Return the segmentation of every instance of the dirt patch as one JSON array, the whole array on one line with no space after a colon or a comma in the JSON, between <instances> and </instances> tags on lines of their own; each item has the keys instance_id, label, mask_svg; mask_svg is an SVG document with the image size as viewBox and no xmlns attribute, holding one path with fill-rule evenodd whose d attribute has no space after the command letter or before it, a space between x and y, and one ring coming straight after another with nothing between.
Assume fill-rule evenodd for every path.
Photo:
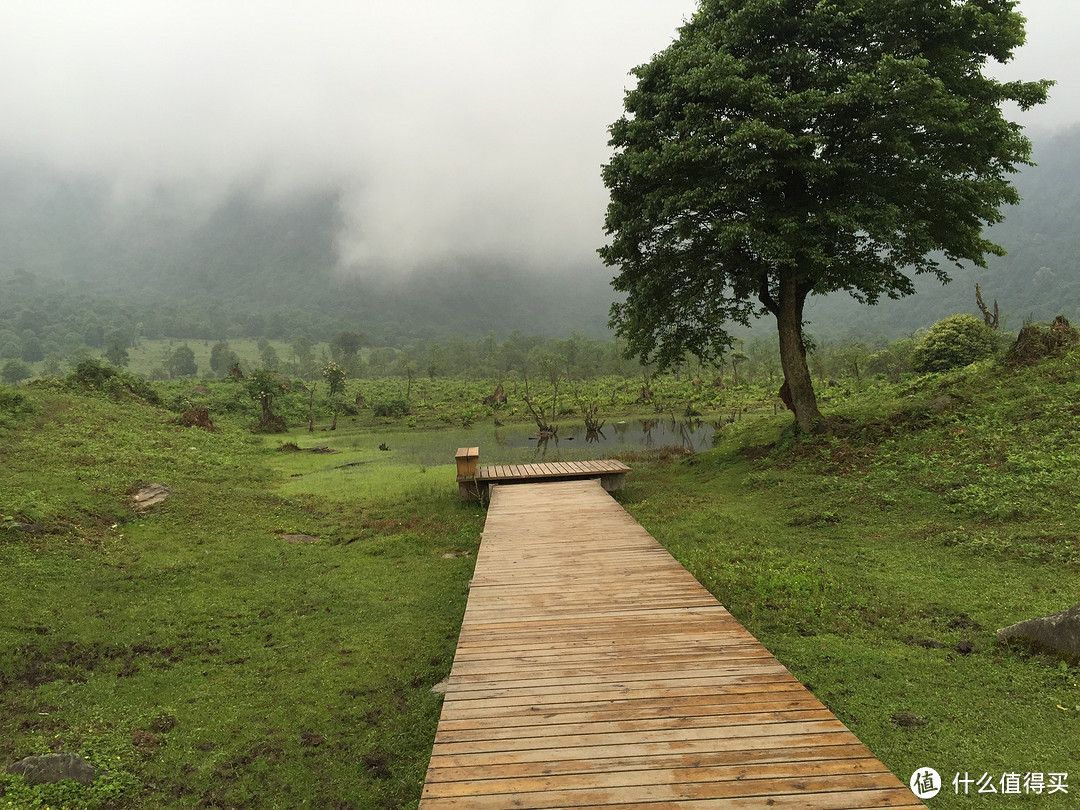
<instances>
[{"instance_id":1,"label":"dirt patch","mask_svg":"<svg viewBox=\"0 0 1080 810\"><path fill-rule=\"evenodd\" d=\"M363 764L373 778L382 779L390 778L391 774L388 763L386 754L380 751L377 751L367 754L363 758Z\"/></svg>"},{"instance_id":2,"label":"dirt patch","mask_svg":"<svg viewBox=\"0 0 1080 810\"><path fill-rule=\"evenodd\" d=\"M982 630L982 626L965 613L956 613L951 616L946 624L947 629L952 630L961 630L959 629L979 631Z\"/></svg>"},{"instance_id":3,"label":"dirt patch","mask_svg":"<svg viewBox=\"0 0 1080 810\"><path fill-rule=\"evenodd\" d=\"M342 452L331 448L326 445L320 445L310 448L302 448L293 442L285 442L277 448L278 452L306 452L314 454L338 454Z\"/></svg>"},{"instance_id":4,"label":"dirt patch","mask_svg":"<svg viewBox=\"0 0 1080 810\"><path fill-rule=\"evenodd\" d=\"M921 727L927 725L928 720L914 713L905 711L894 714L889 719L895 727Z\"/></svg>"},{"instance_id":5,"label":"dirt patch","mask_svg":"<svg viewBox=\"0 0 1080 810\"><path fill-rule=\"evenodd\" d=\"M773 445L756 445L758 446L741 447L737 452L740 457L747 460L758 460L767 458L773 449Z\"/></svg>"},{"instance_id":6,"label":"dirt patch","mask_svg":"<svg viewBox=\"0 0 1080 810\"><path fill-rule=\"evenodd\" d=\"M177 726L178 722L175 716L168 714L159 714L150 722L149 727L151 731L158 733L166 733L172 730Z\"/></svg>"},{"instance_id":7,"label":"dirt patch","mask_svg":"<svg viewBox=\"0 0 1080 810\"><path fill-rule=\"evenodd\" d=\"M151 756L157 749L161 742L158 735L143 729L133 729L132 744L143 756Z\"/></svg>"},{"instance_id":8,"label":"dirt patch","mask_svg":"<svg viewBox=\"0 0 1080 810\"><path fill-rule=\"evenodd\" d=\"M371 462L365 461L358 461L336 466L332 469L345 469L352 468L368 464Z\"/></svg>"},{"instance_id":9,"label":"dirt patch","mask_svg":"<svg viewBox=\"0 0 1080 810\"><path fill-rule=\"evenodd\" d=\"M209 642L203 642L161 647L145 644L131 646L90 644L78 641L63 641L43 649L27 644L17 649L15 658L18 662L14 668L7 672L0 670L0 690L17 685L29 690L58 681L73 683L85 683L91 673L106 665L117 666L117 677L130 677L138 673L140 660L157 669L165 669L190 656L203 656L221 653ZM159 733L166 730L170 715L163 715L155 719L150 729Z\"/></svg>"},{"instance_id":10,"label":"dirt patch","mask_svg":"<svg viewBox=\"0 0 1080 810\"><path fill-rule=\"evenodd\" d=\"M945 649L948 645L942 642L934 640L925 640L912 640L906 643L912 646L917 646L929 649Z\"/></svg>"}]
</instances>

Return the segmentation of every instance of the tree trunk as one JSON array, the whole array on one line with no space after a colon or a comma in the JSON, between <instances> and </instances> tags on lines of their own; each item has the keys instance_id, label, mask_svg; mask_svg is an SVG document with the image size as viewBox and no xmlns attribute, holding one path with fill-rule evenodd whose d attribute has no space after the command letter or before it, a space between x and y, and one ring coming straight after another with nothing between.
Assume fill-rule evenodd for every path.
<instances>
[{"instance_id":1,"label":"tree trunk","mask_svg":"<svg viewBox=\"0 0 1080 810\"><path fill-rule=\"evenodd\" d=\"M775 314L778 328L781 364L794 408L797 425L801 431L812 432L821 419L806 358L802 332L803 305L809 289L801 290L795 272L781 272Z\"/></svg>"}]
</instances>

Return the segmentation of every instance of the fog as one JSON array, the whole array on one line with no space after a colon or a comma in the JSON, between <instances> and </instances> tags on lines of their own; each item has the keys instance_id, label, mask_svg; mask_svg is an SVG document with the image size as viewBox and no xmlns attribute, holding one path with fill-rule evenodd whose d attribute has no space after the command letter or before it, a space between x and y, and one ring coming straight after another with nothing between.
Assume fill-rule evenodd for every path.
<instances>
[{"instance_id":1,"label":"fog","mask_svg":"<svg viewBox=\"0 0 1080 810\"><path fill-rule=\"evenodd\" d=\"M596 263L607 196L598 169L608 157L607 128L620 114L630 69L667 46L696 5L692 0L587 0L525 4L478 0L400 0L394 3L173 0L11 1L0 7L0 99L6 124L0 130L0 158L97 178L107 183L117 215L168 200L182 200L187 216L198 217L241 188L271 199L328 188L339 190L342 227L337 241L343 268L400 272L464 257L495 259L537 271ZM1060 0L1021 0L1020 8L1029 18L1029 41L1013 64L993 71L1004 78L1057 78L1050 105L1020 117L1030 128L1051 129L1080 119L1080 88L1073 36L1080 26L1080 7Z\"/></svg>"}]
</instances>

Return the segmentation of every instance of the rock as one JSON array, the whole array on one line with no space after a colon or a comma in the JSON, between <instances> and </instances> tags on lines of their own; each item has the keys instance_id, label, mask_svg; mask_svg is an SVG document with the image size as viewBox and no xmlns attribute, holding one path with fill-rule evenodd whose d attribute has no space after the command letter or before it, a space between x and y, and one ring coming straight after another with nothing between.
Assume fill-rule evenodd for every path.
<instances>
[{"instance_id":1,"label":"rock","mask_svg":"<svg viewBox=\"0 0 1080 810\"><path fill-rule=\"evenodd\" d=\"M9 766L6 773L13 775L21 775L28 784L34 785L58 782L68 778L85 785L90 784L98 773L88 761L75 754L63 753L43 756L29 756Z\"/></svg>"},{"instance_id":2,"label":"rock","mask_svg":"<svg viewBox=\"0 0 1080 810\"><path fill-rule=\"evenodd\" d=\"M1080 604L1066 610L1044 617L1023 621L997 631L996 637L999 642L1018 640L1039 648L1052 652L1064 653L1080 661Z\"/></svg>"},{"instance_id":3,"label":"rock","mask_svg":"<svg viewBox=\"0 0 1080 810\"><path fill-rule=\"evenodd\" d=\"M12 529L34 535L42 534L46 532L47 528L44 524L36 523L26 523L14 522L9 524Z\"/></svg>"},{"instance_id":4,"label":"rock","mask_svg":"<svg viewBox=\"0 0 1080 810\"><path fill-rule=\"evenodd\" d=\"M449 682L449 678L446 678L436 684L432 686L430 692L438 694L445 694L448 690Z\"/></svg>"},{"instance_id":5,"label":"rock","mask_svg":"<svg viewBox=\"0 0 1080 810\"><path fill-rule=\"evenodd\" d=\"M285 534L280 537L283 540L293 544L304 543L314 543L320 541L319 537L303 534Z\"/></svg>"},{"instance_id":6,"label":"rock","mask_svg":"<svg viewBox=\"0 0 1080 810\"><path fill-rule=\"evenodd\" d=\"M140 511L145 510L164 501L171 494L171 490L167 486L157 483L152 483L141 486L134 491L131 495L132 504L135 509Z\"/></svg>"}]
</instances>

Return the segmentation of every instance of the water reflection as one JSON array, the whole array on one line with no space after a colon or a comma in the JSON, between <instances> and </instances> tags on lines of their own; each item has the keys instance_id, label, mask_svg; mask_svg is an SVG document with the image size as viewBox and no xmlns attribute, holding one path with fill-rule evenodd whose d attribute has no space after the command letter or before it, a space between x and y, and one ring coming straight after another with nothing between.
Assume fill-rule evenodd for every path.
<instances>
[{"instance_id":1,"label":"water reflection","mask_svg":"<svg viewBox=\"0 0 1080 810\"><path fill-rule=\"evenodd\" d=\"M590 430L583 425L562 426L558 434L548 435L538 434L536 430L518 430L498 429L494 431L495 442L501 449L530 448L534 460L544 460L551 452L572 450L576 445L583 452L586 445L593 449L603 448L608 452L629 452L653 449L665 446L679 446L695 452L710 448L715 426L699 419L687 420L649 418L621 421L607 424L601 429Z\"/></svg>"},{"instance_id":2,"label":"water reflection","mask_svg":"<svg viewBox=\"0 0 1080 810\"><path fill-rule=\"evenodd\" d=\"M390 429L349 433L338 431L333 440L333 449L342 451L373 450L381 443L388 445L393 451L380 454L385 462L429 467L446 464L453 459L456 448L479 446L481 450L481 464L518 464L533 461L569 461L609 457L617 454L639 452L666 446L680 446L695 452L710 448L714 431L723 427L722 423L710 424L701 420L651 417L629 419L603 424L592 434L581 421L560 426L558 436L540 440L535 425L518 424L495 427L491 425L474 425L468 429L434 430ZM308 434L297 432L298 439Z\"/></svg>"}]
</instances>

